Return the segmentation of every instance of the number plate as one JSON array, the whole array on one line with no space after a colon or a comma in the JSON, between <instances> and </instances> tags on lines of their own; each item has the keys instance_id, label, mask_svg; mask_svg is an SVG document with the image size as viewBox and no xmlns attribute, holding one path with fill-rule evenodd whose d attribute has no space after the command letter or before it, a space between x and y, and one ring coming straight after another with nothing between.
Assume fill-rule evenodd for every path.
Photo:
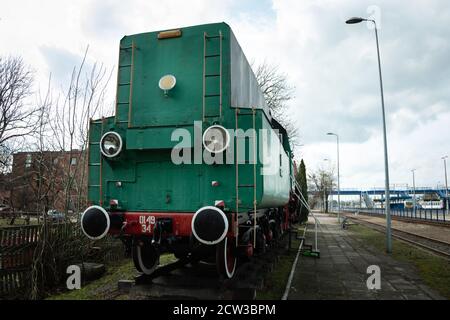
<instances>
[{"instance_id":1,"label":"number plate","mask_svg":"<svg viewBox=\"0 0 450 320\"><path fill-rule=\"evenodd\" d=\"M154 216L143 215L139 216L139 224L141 225L141 229L142 233L151 233L152 231L152 226L155 225L156 220L155 216Z\"/></svg>"}]
</instances>

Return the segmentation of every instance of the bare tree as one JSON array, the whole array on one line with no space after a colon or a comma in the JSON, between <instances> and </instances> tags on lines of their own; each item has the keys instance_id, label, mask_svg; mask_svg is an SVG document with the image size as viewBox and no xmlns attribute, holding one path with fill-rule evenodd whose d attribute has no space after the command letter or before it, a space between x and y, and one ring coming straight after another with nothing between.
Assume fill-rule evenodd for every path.
<instances>
[{"instance_id":1,"label":"bare tree","mask_svg":"<svg viewBox=\"0 0 450 320\"><path fill-rule=\"evenodd\" d=\"M275 65L271 65L266 62L264 62L257 66L255 74L269 108L273 116L287 131L291 145L294 147L299 145L299 133L298 129L289 113L287 102L293 98L293 93L294 87L289 84L287 74L280 72L279 67Z\"/></svg>"},{"instance_id":2,"label":"bare tree","mask_svg":"<svg viewBox=\"0 0 450 320\"><path fill-rule=\"evenodd\" d=\"M86 206L87 200L87 161L88 139L88 126L90 118L104 113L104 102L107 88L112 72L107 72L103 65L93 64L91 68L86 67L87 49L79 66L73 69L71 78L66 90L54 90L49 79L48 87L42 96L39 90L35 98L33 117L35 121L33 131L28 132L24 139L11 139L5 142L5 147L0 150L0 161L4 162L3 172L9 172L6 168L11 167L12 153L21 150L30 153L18 155L13 175L4 174L0 176L0 186L8 184L11 191L10 205L26 211L32 211L42 215L50 209L55 209L67 212L78 212ZM13 142L22 141L26 142L26 146L20 149L12 148L5 148Z\"/></svg>"},{"instance_id":3,"label":"bare tree","mask_svg":"<svg viewBox=\"0 0 450 320\"><path fill-rule=\"evenodd\" d=\"M33 183L31 184L34 188L36 201L36 212L43 215L45 220L45 213L53 203L49 199L54 189L54 184L58 176L55 164L51 153L48 153L48 141L51 135L49 124L49 114L51 106L51 77L50 75L46 94L42 97L39 92L38 99L38 105L40 106L38 115L38 126L34 136L36 141L37 157L33 164L34 170Z\"/></svg>"},{"instance_id":4,"label":"bare tree","mask_svg":"<svg viewBox=\"0 0 450 320\"><path fill-rule=\"evenodd\" d=\"M25 138L35 131L37 126L35 117L39 110L35 105L27 104L27 99L32 93L33 77L30 68L26 66L21 58L11 56L9 57L0 57L0 162L1 182L3 190L11 190L12 178L10 174L12 167L12 155L23 147L25 142ZM15 216L14 213L11 222L14 223Z\"/></svg>"},{"instance_id":5,"label":"bare tree","mask_svg":"<svg viewBox=\"0 0 450 320\"><path fill-rule=\"evenodd\" d=\"M86 63L88 47L79 66L73 68L71 80L65 93L63 99L58 99L54 104L53 120L51 122L54 149L70 153L66 158L65 171L63 181L65 205L65 211L68 212L69 210L78 211L86 205L87 179L88 128L90 119L95 116L103 116L109 111L104 109L106 92L112 75L113 69L109 73L104 66L96 63L87 71ZM79 165L73 166L72 161Z\"/></svg>"},{"instance_id":6,"label":"bare tree","mask_svg":"<svg viewBox=\"0 0 450 320\"><path fill-rule=\"evenodd\" d=\"M320 168L308 175L310 185L309 190L313 190L314 194L314 197L311 202L311 207L313 207L319 203L322 203L322 207L325 212L328 212L328 202L327 200L333 189L336 186L334 173L332 169L328 170Z\"/></svg>"},{"instance_id":7,"label":"bare tree","mask_svg":"<svg viewBox=\"0 0 450 320\"><path fill-rule=\"evenodd\" d=\"M30 96L33 82L33 77L31 72L25 65L20 57L12 57L4 58L0 57L0 147L4 148L6 142L18 137L26 136L35 131L36 125L34 115L39 111L34 107L25 105L26 98Z\"/></svg>"},{"instance_id":8,"label":"bare tree","mask_svg":"<svg viewBox=\"0 0 450 320\"><path fill-rule=\"evenodd\" d=\"M7 141L2 145L0 145L0 174L6 175L7 174L11 171L12 161L12 155L15 151L20 149L21 147L19 142L12 139L11 141Z\"/></svg>"}]
</instances>

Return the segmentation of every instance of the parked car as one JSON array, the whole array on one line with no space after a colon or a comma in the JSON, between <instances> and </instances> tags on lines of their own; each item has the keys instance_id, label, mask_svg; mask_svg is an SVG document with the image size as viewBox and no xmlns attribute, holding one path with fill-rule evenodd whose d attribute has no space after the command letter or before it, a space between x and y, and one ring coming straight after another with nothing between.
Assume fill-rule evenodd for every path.
<instances>
[{"instance_id":1,"label":"parked car","mask_svg":"<svg viewBox=\"0 0 450 320\"><path fill-rule=\"evenodd\" d=\"M3 219L4 218L10 213L11 209L11 207L9 205L5 204L0 204L0 215Z\"/></svg>"},{"instance_id":2,"label":"parked car","mask_svg":"<svg viewBox=\"0 0 450 320\"><path fill-rule=\"evenodd\" d=\"M11 207L9 205L5 204L0 204L0 212L9 211L11 210Z\"/></svg>"},{"instance_id":3,"label":"parked car","mask_svg":"<svg viewBox=\"0 0 450 320\"><path fill-rule=\"evenodd\" d=\"M64 221L65 217L64 213L58 211L54 209L50 209L52 210L48 210L47 215L47 217L50 221L55 222L60 222Z\"/></svg>"}]
</instances>

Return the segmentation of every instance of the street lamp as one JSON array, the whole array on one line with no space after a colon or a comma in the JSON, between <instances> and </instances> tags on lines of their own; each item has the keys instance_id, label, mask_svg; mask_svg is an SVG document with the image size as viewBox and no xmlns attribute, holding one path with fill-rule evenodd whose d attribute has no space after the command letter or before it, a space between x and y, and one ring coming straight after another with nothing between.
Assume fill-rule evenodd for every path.
<instances>
[{"instance_id":1,"label":"street lamp","mask_svg":"<svg viewBox=\"0 0 450 320\"><path fill-rule=\"evenodd\" d=\"M411 172L412 172L413 182L413 214L415 218L416 216L416 199L415 182L415 173L416 169L412 169Z\"/></svg>"},{"instance_id":2,"label":"street lamp","mask_svg":"<svg viewBox=\"0 0 450 320\"><path fill-rule=\"evenodd\" d=\"M390 208L390 201L389 178L388 155L387 145L386 124L385 115L384 98L382 76L381 69L380 54L378 38L377 26L375 20L370 19L366 19L358 17L353 17L346 21L347 24L354 24L359 23L365 21L369 21L374 23L375 34L376 40L378 61L379 75L381 95L382 115L383 126L384 148L385 179L385 192L386 204L385 208L386 218L386 249L387 253L391 253L392 251L391 219Z\"/></svg>"},{"instance_id":3,"label":"street lamp","mask_svg":"<svg viewBox=\"0 0 450 320\"><path fill-rule=\"evenodd\" d=\"M323 182L324 194L323 203L323 207L325 213L326 211L326 206L327 198L326 194L327 182L325 178L326 178L325 174L322 178ZM328 158L324 158L323 161L329 161L329 159Z\"/></svg>"},{"instance_id":4,"label":"street lamp","mask_svg":"<svg viewBox=\"0 0 450 320\"><path fill-rule=\"evenodd\" d=\"M338 134L332 133L333 132L328 132L327 135L331 135L336 136L337 142L337 165L338 191L338 214L337 212L338 223L340 223L340 208L341 210L340 203L340 175L339 156L339 138Z\"/></svg>"},{"instance_id":5,"label":"street lamp","mask_svg":"<svg viewBox=\"0 0 450 320\"><path fill-rule=\"evenodd\" d=\"M449 213L449 205L448 190L447 173L446 158L447 160L448 156L445 156L440 159L443 159L444 163L445 182L446 194L446 215L450 214Z\"/></svg>"}]
</instances>

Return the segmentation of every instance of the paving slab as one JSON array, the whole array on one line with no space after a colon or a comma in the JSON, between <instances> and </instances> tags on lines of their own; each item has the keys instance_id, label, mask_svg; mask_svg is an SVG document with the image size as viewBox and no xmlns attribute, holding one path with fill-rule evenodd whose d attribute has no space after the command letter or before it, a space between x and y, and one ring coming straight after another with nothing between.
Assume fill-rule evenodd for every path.
<instances>
[{"instance_id":1,"label":"paving slab","mask_svg":"<svg viewBox=\"0 0 450 320\"><path fill-rule=\"evenodd\" d=\"M347 231L340 228L336 218L327 214L315 213L321 223L318 233L318 247L320 251L320 258L300 256L289 295L289 300L315 300L334 299L339 300L343 299L354 300L418 300L445 299L436 292L424 284L416 269L410 264L394 260L391 256L377 252L368 247L362 240L349 236ZM369 276L366 269L371 265L376 265L380 267L381 273L381 289L368 289L366 283ZM314 245L314 221L310 218L306 239L306 244Z\"/></svg>"}]
</instances>

